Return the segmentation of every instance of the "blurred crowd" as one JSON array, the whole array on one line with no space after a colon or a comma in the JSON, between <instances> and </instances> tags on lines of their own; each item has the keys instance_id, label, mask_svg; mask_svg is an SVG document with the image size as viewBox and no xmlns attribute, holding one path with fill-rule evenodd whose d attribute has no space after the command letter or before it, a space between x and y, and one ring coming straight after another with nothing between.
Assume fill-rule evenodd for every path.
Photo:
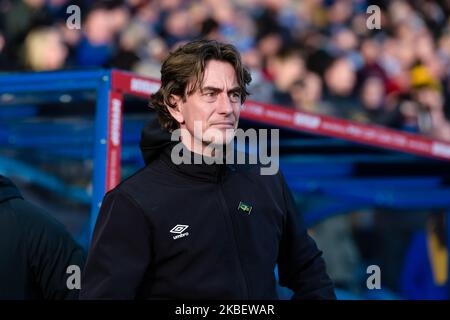
<instances>
[{"instance_id":1,"label":"blurred crowd","mask_svg":"<svg viewBox=\"0 0 450 320\"><path fill-rule=\"evenodd\" d=\"M450 1L404 0L382 1L356 0L153 0L92 1L44 0L0 0L0 70L55 70L65 68L94 67L116 67L158 79L161 62L170 50L183 42L200 37L230 42L237 46L252 74L251 99L305 111L331 115L367 123L372 123L425 134L437 139L450 140ZM81 13L80 29L69 29L67 21L71 14L66 12L68 5L78 5ZM367 13L367 7L375 4L380 10L380 28L371 30L367 26L367 19L379 12Z\"/></svg>"}]
</instances>

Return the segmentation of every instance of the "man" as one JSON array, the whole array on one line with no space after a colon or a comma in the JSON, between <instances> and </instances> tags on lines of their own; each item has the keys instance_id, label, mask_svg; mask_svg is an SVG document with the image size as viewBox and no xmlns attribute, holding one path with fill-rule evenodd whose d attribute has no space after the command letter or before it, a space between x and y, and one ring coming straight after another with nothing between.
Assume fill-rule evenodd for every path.
<instances>
[{"instance_id":1,"label":"man","mask_svg":"<svg viewBox=\"0 0 450 320\"><path fill-rule=\"evenodd\" d=\"M24 200L19 191L9 179L0 174L0 299L12 299L16 300L31 299L77 299L79 291L76 287L76 279L72 282L70 277L78 272L78 278L85 262L84 251L72 238L62 225L42 210Z\"/></svg>"},{"instance_id":2,"label":"man","mask_svg":"<svg viewBox=\"0 0 450 320\"><path fill-rule=\"evenodd\" d=\"M327 275L321 253L307 234L302 221L297 215L293 199L281 174L260 176L259 166L218 164L207 164L206 158L214 156L208 146L213 142L217 145L230 143L232 136L229 131L237 128L241 106L247 95L246 87L252 78L242 65L239 54L233 46L213 41L200 40L188 43L171 53L161 67L161 89L151 97L151 105L157 112L163 133L155 135L144 132L141 148L148 165L123 182L105 196L96 225L87 262L82 279L81 299L133 299L138 298L167 299L277 299L274 269L278 263L280 283L294 291L294 299L335 299L332 283ZM174 148L180 145L176 142L170 143L168 132L172 132L181 128L182 153L193 161L198 155L206 160L200 164L177 163L172 162ZM194 122L201 123L201 131L196 130Z\"/></svg>"}]
</instances>

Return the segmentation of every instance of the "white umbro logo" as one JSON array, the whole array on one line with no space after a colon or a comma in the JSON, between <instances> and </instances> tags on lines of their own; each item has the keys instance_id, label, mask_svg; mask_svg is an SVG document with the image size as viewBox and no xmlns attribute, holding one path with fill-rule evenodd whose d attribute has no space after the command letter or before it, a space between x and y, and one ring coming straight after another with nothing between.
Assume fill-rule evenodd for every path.
<instances>
[{"instance_id":1,"label":"white umbro logo","mask_svg":"<svg viewBox=\"0 0 450 320\"><path fill-rule=\"evenodd\" d=\"M189 233L188 232L184 233L183 232L190 226L186 225L182 225L178 224L170 230L170 233L178 234L175 236L173 236L173 239L176 239L184 237L189 235Z\"/></svg>"},{"instance_id":2,"label":"white umbro logo","mask_svg":"<svg viewBox=\"0 0 450 320\"><path fill-rule=\"evenodd\" d=\"M171 233L174 233L179 234L186 230L189 226L187 225L178 225L180 224L177 225L170 230Z\"/></svg>"}]
</instances>

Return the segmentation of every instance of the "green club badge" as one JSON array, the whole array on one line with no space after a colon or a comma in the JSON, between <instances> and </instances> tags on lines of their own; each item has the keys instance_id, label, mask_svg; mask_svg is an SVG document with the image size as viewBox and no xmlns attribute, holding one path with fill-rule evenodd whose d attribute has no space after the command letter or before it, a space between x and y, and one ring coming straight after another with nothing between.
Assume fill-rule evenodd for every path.
<instances>
[{"instance_id":1,"label":"green club badge","mask_svg":"<svg viewBox=\"0 0 450 320\"><path fill-rule=\"evenodd\" d=\"M252 206L249 205L241 201L240 202L238 208L238 210L243 211L245 213L250 214L251 210L252 210Z\"/></svg>"}]
</instances>

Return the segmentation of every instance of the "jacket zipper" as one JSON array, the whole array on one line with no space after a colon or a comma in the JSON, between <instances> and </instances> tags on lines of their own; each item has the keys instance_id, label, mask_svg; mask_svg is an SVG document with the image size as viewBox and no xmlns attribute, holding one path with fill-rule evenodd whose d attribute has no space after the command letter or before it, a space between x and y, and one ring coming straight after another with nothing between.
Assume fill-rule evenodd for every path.
<instances>
[{"instance_id":1,"label":"jacket zipper","mask_svg":"<svg viewBox=\"0 0 450 320\"><path fill-rule=\"evenodd\" d=\"M239 263L241 276L243 280L244 284L244 293L246 297L246 299L250 299L249 295L248 282L246 278L245 274L243 270L242 260L238 249L236 236L235 231L235 226L233 220L229 215L229 211L225 201L225 197L224 197L222 180L220 177L218 182L219 186L219 197L223 208L225 212L226 218L230 220L231 226L232 237L234 242L234 245L238 260Z\"/></svg>"}]
</instances>

